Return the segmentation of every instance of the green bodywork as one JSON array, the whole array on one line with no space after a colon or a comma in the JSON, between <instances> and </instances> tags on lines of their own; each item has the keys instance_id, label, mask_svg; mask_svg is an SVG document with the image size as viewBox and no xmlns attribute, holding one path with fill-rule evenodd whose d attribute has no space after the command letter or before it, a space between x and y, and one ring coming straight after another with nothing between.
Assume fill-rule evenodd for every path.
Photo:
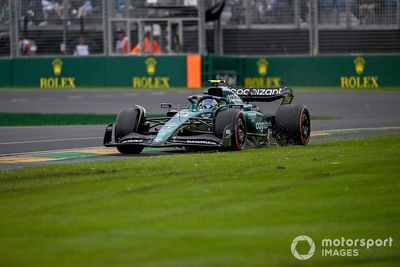
<instances>
[{"instance_id":1,"label":"green bodywork","mask_svg":"<svg viewBox=\"0 0 400 267\"><path fill-rule=\"evenodd\" d=\"M270 119L260 112L259 108L253 104L244 103L235 93L226 86L219 86L223 93L218 107L213 109L202 109L198 108L199 101L203 97L207 97L207 95L197 95L198 99L189 99L189 105L185 108L180 110L161 127L153 141L153 144L157 145L161 145L166 142L180 130L186 126L191 125L194 121L206 123L212 123L213 118L215 117L217 113L228 108L236 107L242 110L246 125L246 130L248 135L263 136L267 136L270 132L271 126Z\"/></svg>"}]
</instances>

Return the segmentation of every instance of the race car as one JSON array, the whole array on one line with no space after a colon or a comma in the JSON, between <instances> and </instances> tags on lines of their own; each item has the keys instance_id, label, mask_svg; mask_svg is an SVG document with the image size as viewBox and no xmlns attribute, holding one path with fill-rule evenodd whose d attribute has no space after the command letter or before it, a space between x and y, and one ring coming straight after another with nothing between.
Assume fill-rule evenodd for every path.
<instances>
[{"instance_id":1,"label":"race car","mask_svg":"<svg viewBox=\"0 0 400 267\"><path fill-rule=\"evenodd\" d=\"M168 109L164 117L148 117L145 108L139 105L123 109L118 113L115 124L109 124L106 129L104 137L104 147L116 147L122 154L138 154L146 147L180 147L194 150L201 149L236 150L241 150L247 147L257 147L277 144L282 145L305 145L309 142L311 129L310 124L310 114L306 106L291 104L294 97L292 88L231 88L222 80L210 80L211 86L205 93L188 96L188 105L184 108L174 108L168 103L162 103L160 107ZM281 99L281 104L277 109L275 114L264 114L254 102L269 102Z\"/></svg>"}]
</instances>

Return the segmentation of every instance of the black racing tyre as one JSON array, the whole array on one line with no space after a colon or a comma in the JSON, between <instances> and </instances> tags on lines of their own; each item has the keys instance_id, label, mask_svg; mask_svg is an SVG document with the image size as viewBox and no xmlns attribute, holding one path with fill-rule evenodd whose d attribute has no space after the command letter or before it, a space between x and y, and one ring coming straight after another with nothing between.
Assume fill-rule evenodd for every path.
<instances>
[{"instance_id":1,"label":"black racing tyre","mask_svg":"<svg viewBox=\"0 0 400 267\"><path fill-rule=\"evenodd\" d=\"M134 132L138 132L139 116L139 110L134 108L125 108L118 113L115 125L115 142L119 142L119 140L128 134ZM128 146L118 146L117 148L120 153L127 154L136 154L141 153L144 147L135 145L130 145Z\"/></svg>"},{"instance_id":2,"label":"black racing tyre","mask_svg":"<svg viewBox=\"0 0 400 267\"><path fill-rule=\"evenodd\" d=\"M278 108L275 116L274 135L275 140L282 146L287 145L304 145L308 144L310 137L311 129L310 118L310 114L306 106L302 105L283 105Z\"/></svg>"},{"instance_id":3,"label":"black racing tyre","mask_svg":"<svg viewBox=\"0 0 400 267\"><path fill-rule=\"evenodd\" d=\"M125 154L138 154L142 152L144 148L143 146L137 146L132 145L128 146L118 146L117 149L120 153Z\"/></svg>"},{"instance_id":4,"label":"black racing tyre","mask_svg":"<svg viewBox=\"0 0 400 267\"><path fill-rule=\"evenodd\" d=\"M233 134L232 135L230 150L241 150L245 148L247 134L246 136L246 128L245 121L243 115L241 111L237 109L227 109L217 113L214 123L214 133L217 137L222 138L224 133L224 129L229 125L232 125Z\"/></svg>"}]
</instances>

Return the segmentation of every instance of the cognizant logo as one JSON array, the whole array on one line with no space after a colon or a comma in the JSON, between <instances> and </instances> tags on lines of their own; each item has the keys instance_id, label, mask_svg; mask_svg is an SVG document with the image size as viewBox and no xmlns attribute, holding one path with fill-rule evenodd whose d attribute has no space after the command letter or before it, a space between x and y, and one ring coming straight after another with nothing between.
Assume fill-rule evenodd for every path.
<instances>
[{"instance_id":1,"label":"cognizant logo","mask_svg":"<svg viewBox=\"0 0 400 267\"><path fill-rule=\"evenodd\" d=\"M308 236L304 235L303 235L296 237L292 242L291 247L291 251L293 255L293 256L299 260L307 260L311 258L314 254L315 250L315 244L313 240ZM308 253L304 254L299 254L298 250L297 252L297 247L300 241L306 241L310 247Z\"/></svg>"}]
</instances>

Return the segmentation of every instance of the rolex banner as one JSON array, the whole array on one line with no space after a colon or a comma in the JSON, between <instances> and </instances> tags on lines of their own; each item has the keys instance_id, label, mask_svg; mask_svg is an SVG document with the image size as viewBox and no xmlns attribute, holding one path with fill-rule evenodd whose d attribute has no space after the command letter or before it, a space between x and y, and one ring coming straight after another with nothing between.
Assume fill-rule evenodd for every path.
<instances>
[{"instance_id":1,"label":"rolex banner","mask_svg":"<svg viewBox=\"0 0 400 267\"><path fill-rule=\"evenodd\" d=\"M221 57L208 57L202 60L209 60L205 66L213 66L205 70L203 85L205 85L207 79L221 78L225 78L233 85L247 87L278 87L282 86L323 87L348 88L359 89L389 87L400 87L400 75L397 74L400 69L400 56L358 56L331 56L309 57L269 57L247 58ZM235 59L237 64L230 64Z\"/></svg>"},{"instance_id":2,"label":"rolex banner","mask_svg":"<svg viewBox=\"0 0 400 267\"><path fill-rule=\"evenodd\" d=\"M123 87L137 89L167 89L173 87L186 87L186 56L167 56L157 57L150 56L146 57L76 57L36 58L21 58L13 60L0 60L0 71L5 74L0 80L0 87L28 87L46 89L72 89L86 87Z\"/></svg>"},{"instance_id":3,"label":"rolex banner","mask_svg":"<svg viewBox=\"0 0 400 267\"><path fill-rule=\"evenodd\" d=\"M25 87L55 90L64 90L89 87L147 89L157 89L162 90L179 87L199 88L202 82L203 86L208 86L208 80L217 78L227 80L228 84L233 86L254 87L262 88L287 86L294 87L326 87L360 89L374 89L388 87L400 87L400 55L372 56L359 55L351 56L286 57L240 57L187 55L189 56L137 56L115 57L70 57L36 58L31 57L0 60L0 88Z\"/></svg>"}]
</instances>

